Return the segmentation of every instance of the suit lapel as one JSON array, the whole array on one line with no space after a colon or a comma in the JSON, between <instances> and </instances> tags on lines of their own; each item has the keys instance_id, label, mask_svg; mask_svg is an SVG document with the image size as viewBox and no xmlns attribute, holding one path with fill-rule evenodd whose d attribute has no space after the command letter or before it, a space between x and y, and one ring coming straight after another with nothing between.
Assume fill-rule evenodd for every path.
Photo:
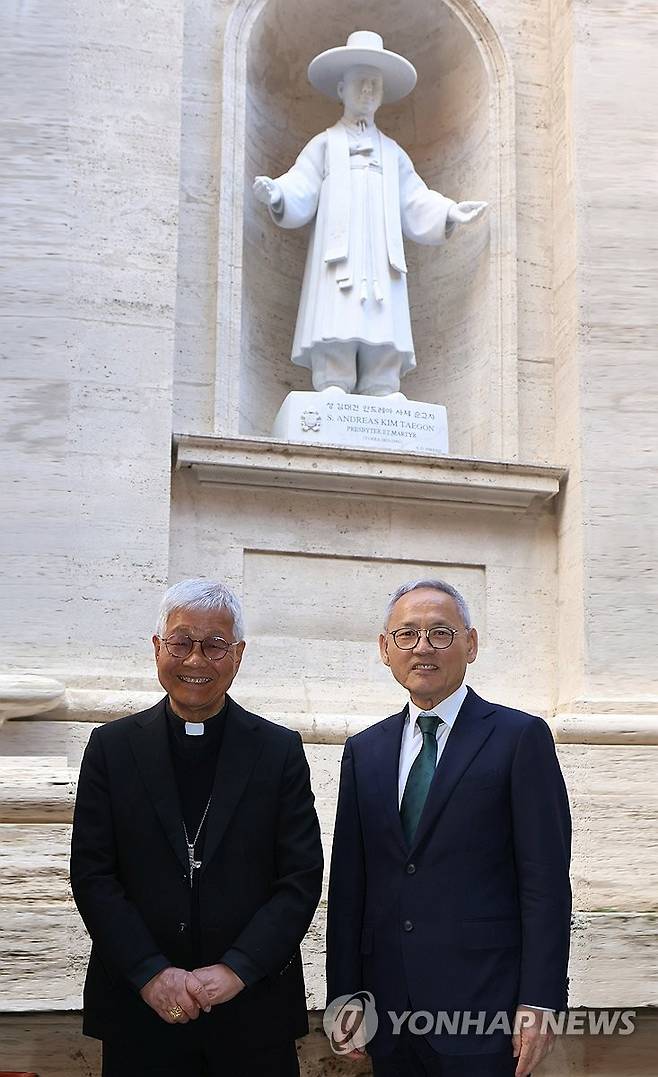
<instances>
[{"instance_id":1,"label":"suit lapel","mask_svg":"<svg viewBox=\"0 0 658 1077\"><path fill-rule=\"evenodd\" d=\"M380 728L379 735L374 744L371 755L372 765L380 788L381 802L385 806L389 823L397 840L406 854L407 848L401 824L398 802L398 783L400 750L403 730L409 707L405 706L402 711L388 718Z\"/></svg>"},{"instance_id":2,"label":"suit lapel","mask_svg":"<svg viewBox=\"0 0 658 1077\"><path fill-rule=\"evenodd\" d=\"M467 696L458 714L436 769L414 840L412 848L418 846L432 829L466 769L495 728L495 723L490 717L496 708L482 699L469 688Z\"/></svg>"},{"instance_id":3,"label":"suit lapel","mask_svg":"<svg viewBox=\"0 0 658 1077\"><path fill-rule=\"evenodd\" d=\"M229 698L229 704L222 744L219 755L208 816L201 873L203 874L217 850L231 818L237 807L256 762L262 750L262 740L258 723L255 718Z\"/></svg>"},{"instance_id":4,"label":"suit lapel","mask_svg":"<svg viewBox=\"0 0 658 1077\"><path fill-rule=\"evenodd\" d=\"M130 731L130 740L135 760L161 824L174 851L184 868L188 869L188 858L182 823L182 815L179 796L172 764L168 736L165 703L164 699L141 716Z\"/></svg>"}]
</instances>

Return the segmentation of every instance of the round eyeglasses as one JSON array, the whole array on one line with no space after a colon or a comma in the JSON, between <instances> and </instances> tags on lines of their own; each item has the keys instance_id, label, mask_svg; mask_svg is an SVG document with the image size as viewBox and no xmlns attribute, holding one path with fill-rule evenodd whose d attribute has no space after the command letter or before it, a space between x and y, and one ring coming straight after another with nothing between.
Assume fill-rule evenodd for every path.
<instances>
[{"instance_id":1,"label":"round eyeglasses","mask_svg":"<svg viewBox=\"0 0 658 1077\"><path fill-rule=\"evenodd\" d=\"M444 626L436 626L429 629L402 628L386 633L392 637L395 644L401 650L411 650L415 648L424 634L432 649L445 649L451 646L455 637L460 631Z\"/></svg>"},{"instance_id":2,"label":"round eyeglasses","mask_svg":"<svg viewBox=\"0 0 658 1077\"><path fill-rule=\"evenodd\" d=\"M231 647L237 646L240 641L230 643L218 636L209 636L202 639L194 639L190 636L175 633L165 638L159 637L172 657L183 659L189 656L192 652L196 643L198 643L205 658L211 661L217 661L225 657Z\"/></svg>"}]
</instances>

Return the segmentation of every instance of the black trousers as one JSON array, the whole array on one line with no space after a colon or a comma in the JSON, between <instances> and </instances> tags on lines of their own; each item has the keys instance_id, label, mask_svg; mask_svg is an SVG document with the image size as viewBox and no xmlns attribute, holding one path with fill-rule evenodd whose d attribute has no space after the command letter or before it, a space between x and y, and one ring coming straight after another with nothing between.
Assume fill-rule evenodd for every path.
<instances>
[{"instance_id":1,"label":"black trousers","mask_svg":"<svg viewBox=\"0 0 658 1077\"><path fill-rule=\"evenodd\" d=\"M412 1035L406 1029L399 1038L399 1042L392 1054L381 1058L373 1058L373 1077L514 1077L517 1061L513 1056L511 1043L504 1051L491 1054L465 1055L449 1055L437 1053L422 1035Z\"/></svg>"},{"instance_id":2,"label":"black trousers","mask_svg":"<svg viewBox=\"0 0 658 1077\"><path fill-rule=\"evenodd\" d=\"M299 1077L299 1066L295 1042L256 1050L239 1049L232 1046L226 1050L202 1046L170 1052L167 1059L155 1060L138 1049L112 1043L103 1042L103 1056L102 1077Z\"/></svg>"}]
</instances>

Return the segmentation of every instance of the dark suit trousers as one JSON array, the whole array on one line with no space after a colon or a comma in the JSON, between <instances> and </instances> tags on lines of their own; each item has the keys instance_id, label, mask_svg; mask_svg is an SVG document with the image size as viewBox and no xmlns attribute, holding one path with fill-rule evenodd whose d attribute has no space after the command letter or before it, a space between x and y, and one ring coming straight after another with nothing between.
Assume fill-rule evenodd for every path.
<instances>
[{"instance_id":1,"label":"dark suit trousers","mask_svg":"<svg viewBox=\"0 0 658 1077\"><path fill-rule=\"evenodd\" d=\"M160 1061L123 1045L103 1043L103 1058L102 1077L299 1077L299 1068L296 1047L294 1042L251 1051L231 1046L228 1050L208 1049L199 1044L199 1049L191 1049L178 1052L168 1052L168 1057Z\"/></svg>"},{"instance_id":2,"label":"dark suit trousers","mask_svg":"<svg viewBox=\"0 0 658 1077\"><path fill-rule=\"evenodd\" d=\"M373 1077L514 1077L517 1061L513 1058L511 1045L502 1053L470 1055L448 1055L436 1053L423 1036L413 1035L405 1030L392 1054L385 1057L373 1059Z\"/></svg>"}]
</instances>

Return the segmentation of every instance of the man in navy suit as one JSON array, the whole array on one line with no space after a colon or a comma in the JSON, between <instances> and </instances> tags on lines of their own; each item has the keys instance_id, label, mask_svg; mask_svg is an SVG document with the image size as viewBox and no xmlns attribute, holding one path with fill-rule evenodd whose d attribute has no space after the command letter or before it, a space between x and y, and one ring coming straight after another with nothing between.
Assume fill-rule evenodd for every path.
<instances>
[{"instance_id":1,"label":"man in navy suit","mask_svg":"<svg viewBox=\"0 0 658 1077\"><path fill-rule=\"evenodd\" d=\"M571 898L569 876L571 826L567 794L549 728L541 718L485 701L464 685L466 667L477 658L478 638L462 595L441 580L421 580L401 586L392 597L380 643L381 658L411 697L402 711L347 740L342 763L329 892L327 952L328 1004L341 997L331 1039L339 1039L349 1007L365 1010L365 1036L377 1077L527 1077L551 1048L554 1037L546 1013L566 1008ZM363 1040L348 1039L341 1052L354 1059L363 1058ZM376 1009L377 1029L372 1025L372 1004Z\"/></svg>"}]
</instances>

